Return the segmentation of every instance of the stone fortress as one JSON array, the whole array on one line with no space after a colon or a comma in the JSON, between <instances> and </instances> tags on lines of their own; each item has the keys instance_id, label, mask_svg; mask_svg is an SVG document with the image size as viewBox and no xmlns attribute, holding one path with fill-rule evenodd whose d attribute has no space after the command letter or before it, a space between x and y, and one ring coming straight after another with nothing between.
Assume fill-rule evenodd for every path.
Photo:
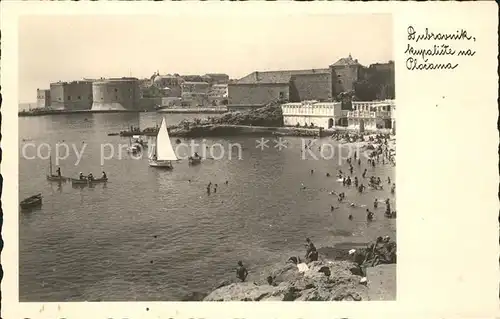
<instances>
[{"instance_id":1,"label":"stone fortress","mask_svg":"<svg viewBox=\"0 0 500 319\"><path fill-rule=\"evenodd\" d=\"M152 110L162 107L212 107L227 104L227 84L229 80L229 76L225 74L188 75L184 76L176 75L161 75L156 71L150 78L140 79L132 77L89 79L67 82L60 81L50 84L50 89L37 89L37 107L56 110L77 111L85 110L98 111L139 111Z\"/></svg>"},{"instance_id":2,"label":"stone fortress","mask_svg":"<svg viewBox=\"0 0 500 319\"><path fill-rule=\"evenodd\" d=\"M284 117L284 122L286 126L309 127L320 127L324 129L329 129L342 127L361 130L388 129L395 131L395 122L394 83L395 79L394 62L372 64L368 67L363 66L350 55L340 59L325 69L310 69L254 72L228 85L228 108L233 111L260 107L273 102L281 104Z\"/></svg>"},{"instance_id":3,"label":"stone fortress","mask_svg":"<svg viewBox=\"0 0 500 319\"><path fill-rule=\"evenodd\" d=\"M279 103L282 107L285 125L292 126L320 127L326 129L342 127L357 129L395 129L395 116L394 89L395 83L394 62L372 64L367 67L362 65L349 54L326 68L314 69L267 71L256 71L236 80L231 80L227 74L217 73L210 73L203 75L188 75L170 74L162 75L158 71L148 78L141 79L130 77L103 79L86 79L79 81L50 83L50 90L37 89L37 107L57 110L136 111L154 110L160 108L212 108L216 107L233 111L246 110L260 107L273 103Z\"/></svg>"}]
</instances>

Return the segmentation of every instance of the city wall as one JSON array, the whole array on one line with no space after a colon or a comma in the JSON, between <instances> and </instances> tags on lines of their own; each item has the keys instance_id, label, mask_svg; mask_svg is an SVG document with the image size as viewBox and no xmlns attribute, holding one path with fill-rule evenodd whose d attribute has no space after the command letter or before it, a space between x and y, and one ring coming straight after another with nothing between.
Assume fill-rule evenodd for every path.
<instances>
[{"instance_id":1,"label":"city wall","mask_svg":"<svg viewBox=\"0 0 500 319\"><path fill-rule=\"evenodd\" d=\"M140 104L141 96L138 79L134 78L123 78L121 79L110 79L97 81L92 84L92 89L93 99L92 110L140 110L141 106Z\"/></svg>"},{"instance_id":2,"label":"city wall","mask_svg":"<svg viewBox=\"0 0 500 319\"><path fill-rule=\"evenodd\" d=\"M228 84L228 105L235 105L248 106L263 105L268 103L271 101L276 101L280 99L285 100L289 99L290 86L289 83L260 83L256 84Z\"/></svg>"}]
</instances>

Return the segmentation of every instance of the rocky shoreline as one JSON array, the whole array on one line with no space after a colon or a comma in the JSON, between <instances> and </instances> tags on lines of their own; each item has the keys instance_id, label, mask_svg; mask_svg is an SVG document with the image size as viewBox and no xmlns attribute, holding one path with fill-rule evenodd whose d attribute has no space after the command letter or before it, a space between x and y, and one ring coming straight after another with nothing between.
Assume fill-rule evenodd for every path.
<instances>
[{"instance_id":1,"label":"rocky shoreline","mask_svg":"<svg viewBox=\"0 0 500 319\"><path fill-rule=\"evenodd\" d=\"M208 294L198 292L194 292L185 297L182 301L343 301L392 300L396 299L396 244L392 241L373 243L364 248L357 249L355 254L350 255L346 249L336 249L329 247L319 249L319 260L310 262L298 264L289 261L278 264L267 270L263 277L253 281L242 282L235 278L229 279L221 283ZM359 256L367 260L360 265ZM361 271L365 268L365 274Z\"/></svg>"}]
</instances>

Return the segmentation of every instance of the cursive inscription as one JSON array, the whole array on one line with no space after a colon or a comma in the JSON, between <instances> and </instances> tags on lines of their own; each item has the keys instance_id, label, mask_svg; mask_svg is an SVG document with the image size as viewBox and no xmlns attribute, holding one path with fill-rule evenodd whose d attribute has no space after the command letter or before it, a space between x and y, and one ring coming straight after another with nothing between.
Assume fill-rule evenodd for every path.
<instances>
[{"instance_id":1,"label":"cursive inscription","mask_svg":"<svg viewBox=\"0 0 500 319\"><path fill-rule=\"evenodd\" d=\"M406 62L406 68L411 71L430 70L453 70L460 66L458 57L464 57L462 58L473 57L477 52L471 47L476 40L474 36L470 35L466 29L459 29L454 32L448 33L443 33L430 31L429 28L425 28L422 32L418 32L413 26L408 26L407 30L408 38L408 43L404 52L407 57Z\"/></svg>"}]
</instances>

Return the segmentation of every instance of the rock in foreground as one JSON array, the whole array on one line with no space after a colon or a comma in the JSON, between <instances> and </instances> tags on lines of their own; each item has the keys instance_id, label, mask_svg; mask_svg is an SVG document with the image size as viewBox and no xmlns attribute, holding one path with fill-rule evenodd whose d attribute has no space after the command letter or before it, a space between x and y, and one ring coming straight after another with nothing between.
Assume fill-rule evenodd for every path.
<instances>
[{"instance_id":1,"label":"rock in foreground","mask_svg":"<svg viewBox=\"0 0 500 319\"><path fill-rule=\"evenodd\" d=\"M362 277L353 274L353 270L357 269L357 265L348 261L333 261L323 260L313 262L308 264L309 269L304 272L300 272L297 265L288 263L272 271L270 275L273 279L272 284L248 282L234 283L218 288L204 298L204 301L337 301L346 300L353 301L370 300L367 287L359 282Z\"/></svg>"}]
</instances>

